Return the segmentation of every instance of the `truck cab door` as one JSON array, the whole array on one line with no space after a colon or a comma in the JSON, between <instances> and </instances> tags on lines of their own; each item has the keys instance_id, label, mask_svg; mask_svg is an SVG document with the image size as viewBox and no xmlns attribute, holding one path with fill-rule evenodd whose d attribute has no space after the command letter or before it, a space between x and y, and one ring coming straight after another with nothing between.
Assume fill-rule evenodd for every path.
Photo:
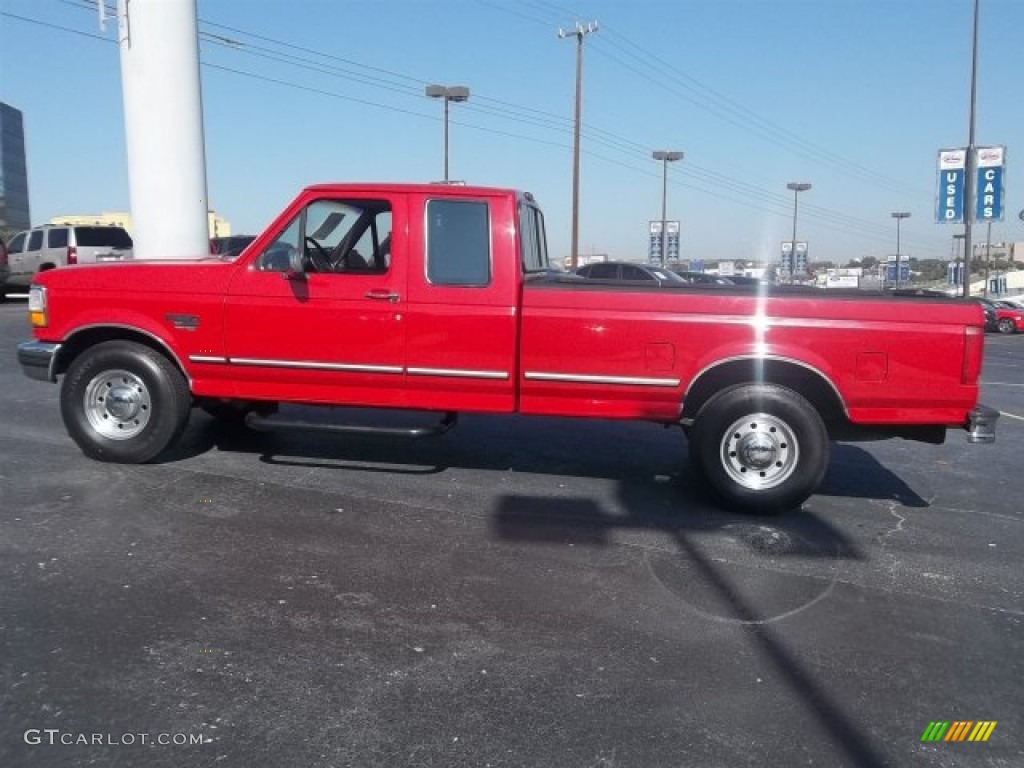
<instances>
[{"instance_id":1,"label":"truck cab door","mask_svg":"<svg viewBox=\"0 0 1024 768\"><path fill-rule=\"evenodd\" d=\"M401 236L406 227L406 208L401 196L347 194L343 197L324 196L308 201L253 255L231 283L225 309L225 348L240 398L377 406L404 405L406 269Z\"/></svg>"},{"instance_id":2,"label":"truck cab door","mask_svg":"<svg viewBox=\"0 0 1024 768\"><path fill-rule=\"evenodd\" d=\"M423 409L504 412L514 411L517 355L519 262L516 249L515 200L509 195L473 193L440 187L437 194L417 198L418 215L410 232L410 262L407 343L407 385L410 401Z\"/></svg>"}]
</instances>

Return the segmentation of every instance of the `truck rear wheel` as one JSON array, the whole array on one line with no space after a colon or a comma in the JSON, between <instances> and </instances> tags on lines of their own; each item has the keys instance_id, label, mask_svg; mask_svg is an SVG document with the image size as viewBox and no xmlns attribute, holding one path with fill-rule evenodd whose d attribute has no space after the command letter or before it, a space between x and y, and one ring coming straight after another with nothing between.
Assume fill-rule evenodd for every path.
<instances>
[{"instance_id":1,"label":"truck rear wheel","mask_svg":"<svg viewBox=\"0 0 1024 768\"><path fill-rule=\"evenodd\" d=\"M119 340L102 343L81 353L70 366L61 389L61 412L68 433L86 455L96 460L123 463L143 463L154 459L177 439L187 424L191 401L187 383L183 375L166 357L146 346L132 341Z\"/></svg>"},{"instance_id":2,"label":"truck rear wheel","mask_svg":"<svg viewBox=\"0 0 1024 768\"><path fill-rule=\"evenodd\" d=\"M797 392L781 386L763 384L737 385L719 393L702 406L697 414L689 437L691 461L717 494L731 507L763 514L772 514L797 507L815 491L823 479L829 461L829 438L824 423L815 408Z\"/></svg>"}]
</instances>

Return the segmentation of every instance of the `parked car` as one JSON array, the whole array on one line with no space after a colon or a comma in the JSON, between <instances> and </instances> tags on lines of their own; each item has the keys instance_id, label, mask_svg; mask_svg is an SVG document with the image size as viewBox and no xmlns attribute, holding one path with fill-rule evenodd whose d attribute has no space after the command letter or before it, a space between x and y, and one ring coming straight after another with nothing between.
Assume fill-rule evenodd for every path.
<instances>
[{"instance_id":1,"label":"parked car","mask_svg":"<svg viewBox=\"0 0 1024 768\"><path fill-rule=\"evenodd\" d=\"M1011 334L1017 332L1024 332L1024 310L1007 308L999 305L996 301L982 296L971 296L971 300L981 304L985 313L985 331L997 331L1004 334Z\"/></svg>"},{"instance_id":2,"label":"parked car","mask_svg":"<svg viewBox=\"0 0 1024 768\"><path fill-rule=\"evenodd\" d=\"M589 279L627 281L634 281L653 282L659 285L672 284L682 284L686 282L672 271L658 266L631 262L606 261L589 264L577 269L576 274Z\"/></svg>"},{"instance_id":3,"label":"parked car","mask_svg":"<svg viewBox=\"0 0 1024 768\"><path fill-rule=\"evenodd\" d=\"M693 271L673 271L683 282L695 285L736 285L731 279L720 275L709 273Z\"/></svg>"},{"instance_id":4,"label":"parked car","mask_svg":"<svg viewBox=\"0 0 1024 768\"><path fill-rule=\"evenodd\" d=\"M1024 308L1020 307L1013 303L1001 300L992 302L995 307L997 329L1000 333L1009 334L1020 332L1024 332Z\"/></svg>"},{"instance_id":5,"label":"parked car","mask_svg":"<svg viewBox=\"0 0 1024 768\"><path fill-rule=\"evenodd\" d=\"M213 238L210 239L210 253L218 255L224 258L232 258L236 257L251 243L255 240L255 236L243 235L232 235L232 236Z\"/></svg>"},{"instance_id":6,"label":"parked car","mask_svg":"<svg viewBox=\"0 0 1024 768\"><path fill-rule=\"evenodd\" d=\"M48 225L21 232L12 239L8 247L9 274L5 280L4 290L26 290L36 274L50 269L77 264L125 260L133 258L133 242L126 230L117 226L83 225Z\"/></svg>"}]
</instances>

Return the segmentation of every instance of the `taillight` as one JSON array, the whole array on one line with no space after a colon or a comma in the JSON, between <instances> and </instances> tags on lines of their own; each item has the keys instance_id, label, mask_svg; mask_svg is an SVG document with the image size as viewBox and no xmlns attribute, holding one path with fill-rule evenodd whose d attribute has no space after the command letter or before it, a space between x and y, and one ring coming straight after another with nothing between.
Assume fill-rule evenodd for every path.
<instances>
[{"instance_id":1,"label":"taillight","mask_svg":"<svg viewBox=\"0 0 1024 768\"><path fill-rule=\"evenodd\" d=\"M961 377L961 383L967 385L975 385L982 369L984 340L983 329L976 326L969 326L964 329L965 339Z\"/></svg>"},{"instance_id":2,"label":"taillight","mask_svg":"<svg viewBox=\"0 0 1024 768\"><path fill-rule=\"evenodd\" d=\"M67 251L66 265L73 265L77 264L77 248L73 246L68 246Z\"/></svg>"}]
</instances>

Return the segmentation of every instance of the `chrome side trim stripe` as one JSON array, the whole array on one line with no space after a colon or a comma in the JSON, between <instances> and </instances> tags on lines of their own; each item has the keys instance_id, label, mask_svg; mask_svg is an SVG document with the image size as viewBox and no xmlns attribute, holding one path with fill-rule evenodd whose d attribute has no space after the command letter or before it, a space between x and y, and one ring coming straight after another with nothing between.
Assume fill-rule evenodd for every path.
<instances>
[{"instance_id":1,"label":"chrome side trim stripe","mask_svg":"<svg viewBox=\"0 0 1024 768\"><path fill-rule=\"evenodd\" d=\"M297 361L262 359L246 358L230 358L228 362L236 365L287 368L309 369L369 373L402 374L405 370L400 366L332 363L311 361Z\"/></svg>"},{"instance_id":2,"label":"chrome side trim stripe","mask_svg":"<svg viewBox=\"0 0 1024 768\"><path fill-rule=\"evenodd\" d=\"M298 361L251 358L233 358L204 355L189 355L189 361L195 363L216 364L305 369L366 373L397 374L406 373L417 376L432 376L504 381L510 379L510 373L503 371L437 368L427 367L411 367L407 369L400 366L337 363L310 361Z\"/></svg>"},{"instance_id":3,"label":"chrome side trim stripe","mask_svg":"<svg viewBox=\"0 0 1024 768\"><path fill-rule=\"evenodd\" d=\"M528 371L524 375L527 380L551 381L575 383L593 383L619 385L651 386L658 387L678 387L681 379L675 378L658 378L611 376L580 374L572 374Z\"/></svg>"},{"instance_id":4,"label":"chrome side trim stripe","mask_svg":"<svg viewBox=\"0 0 1024 768\"><path fill-rule=\"evenodd\" d=\"M492 380L509 380L509 372L497 371L456 369L416 367L406 368L406 372L411 375L434 376L483 379Z\"/></svg>"}]
</instances>

